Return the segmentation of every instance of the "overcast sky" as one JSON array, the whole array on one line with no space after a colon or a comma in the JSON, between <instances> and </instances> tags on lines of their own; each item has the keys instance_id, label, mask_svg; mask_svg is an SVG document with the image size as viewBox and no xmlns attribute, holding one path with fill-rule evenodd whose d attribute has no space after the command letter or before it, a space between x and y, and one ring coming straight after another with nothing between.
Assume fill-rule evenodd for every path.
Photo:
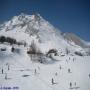
<instances>
[{"instance_id":1,"label":"overcast sky","mask_svg":"<svg viewBox=\"0 0 90 90\"><path fill-rule=\"evenodd\" d=\"M90 41L90 0L0 0L0 22L1 22L11 19L13 16L18 15L22 12L29 14L32 14L36 12L40 13L40 14L43 18L47 20L56 27L60 29L63 32L70 32L74 33L79 36L83 39L89 41Z\"/></svg>"}]
</instances>

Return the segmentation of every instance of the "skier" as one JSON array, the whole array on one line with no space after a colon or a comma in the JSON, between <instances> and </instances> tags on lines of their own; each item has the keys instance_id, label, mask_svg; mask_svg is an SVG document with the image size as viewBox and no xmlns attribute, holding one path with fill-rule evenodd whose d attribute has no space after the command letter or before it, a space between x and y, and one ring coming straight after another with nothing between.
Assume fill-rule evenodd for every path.
<instances>
[{"instance_id":1,"label":"skier","mask_svg":"<svg viewBox=\"0 0 90 90\"><path fill-rule=\"evenodd\" d=\"M68 72L69 74L71 72L69 67Z\"/></svg>"},{"instance_id":2,"label":"skier","mask_svg":"<svg viewBox=\"0 0 90 90\"><path fill-rule=\"evenodd\" d=\"M70 56L69 59L70 61Z\"/></svg>"},{"instance_id":3,"label":"skier","mask_svg":"<svg viewBox=\"0 0 90 90\"><path fill-rule=\"evenodd\" d=\"M8 70L10 70L10 66L8 64Z\"/></svg>"},{"instance_id":4,"label":"skier","mask_svg":"<svg viewBox=\"0 0 90 90\"><path fill-rule=\"evenodd\" d=\"M3 67L2 69L2 75L3 73Z\"/></svg>"},{"instance_id":5,"label":"skier","mask_svg":"<svg viewBox=\"0 0 90 90\"><path fill-rule=\"evenodd\" d=\"M11 49L11 52L14 52L15 50L15 48L13 46Z\"/></svg>"},{"instance_id":6,"label":"skier","mask_svg":"<svg viewBox=\"0 0 90 90\"><path fill-rule=\"evenodd\" d=\"M68 60L66 59L67 64L68 62Z\"/></svg>"},{"instance_id":7,"label":"skier","mask_svg":"<svg viewBox=\"0 0 90 90\"><path fill-rule=\"evenodd\" d=\"M7 80L7 74L5 74L5 80Z\"/></svg>"},{"instance_id":8,"label":"skier","mask_svg":"<svg viewBox=\"0 0 90 90\"><path fill-rule=\"evenodd\" d=\"M57 76L58 75L56 71L55 76Z\"/></svg>"},{"instance_id":9,"label":"skier","mask_svg":"<svg viewBox=\"0 0 90 90\"><path fill-rule=\"evenodd\" d=\"M70 81L70 89L72 87L72 83Z\"/></svg>"},{"instance_id":10,"label":"skier","mask_svg":"<svg viewBox=\"0 0 90 90\"><path fill-rule=\"evenodd\" d=\"M62 68L60 64L60 66L60 71Z\"/></svg>"},{"instance_id":11,"label":"skier","mask_svg":"<svg viewBox=\"0 0 90 90\"><path fill-rule=\"evenodd\" d=\"M54 79L52 77L52 86L54 83Z\"/></svg>"},{"instance_id":12,"label":"skier","mask_svg":"<svg viewBox=\"0 0 90 90\"><path fill-rule=\"evenodd\" d=\"M38 66L39 71L40 69L40 67Z\"/></svg>"},{"instance_id":13,"label":"skier","mask_svg":"<svg viewBox=\"0 0 90 90\"><path fill-rule=\"evenodd\" d=\"M38 73L37 72L35 68L34 74Z\"/></svg>"},{"instance_id":14,"label":"skier","mask_svg":"<svg viewBox=\"0 0 90 90\"><path fill-rule=\"evenodd\" d=\"M90 73L89 76L90 78Z\"/></svg>"},{"instance_id":15,"label":"skier","mask_svg":"<svg viewBox=\"0 0 90 90\"><path fill-rule=\"evenodd\" d=\"M74 83L75 85L76 87L76 82Z\"/></svg>"},{"instance_id":16,"label":"skier","mask_svg":"<svg viewBox=\"0 0 90 90\"><path fill-rule=\"evenodd\" d=\"M9 63L6 63L7 67L8 65L8 70L10 70L10 66Z\"/></svg>"}]
</instances>

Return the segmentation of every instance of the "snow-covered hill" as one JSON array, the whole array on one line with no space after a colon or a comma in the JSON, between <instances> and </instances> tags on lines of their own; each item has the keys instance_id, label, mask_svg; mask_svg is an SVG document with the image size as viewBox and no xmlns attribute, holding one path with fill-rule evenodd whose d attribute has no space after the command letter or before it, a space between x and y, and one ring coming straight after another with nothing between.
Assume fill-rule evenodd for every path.
<instances>
[{"instance_id":1,"label":"snow-covered hill","mask_svg":"<svg viewBox=\"0 0 90 90\"><path fill-rule=\"evenodd\" d=\"M18 16L14 16L10 21L5 22L5 23L0 25L0 36L2 35L11 37L17 40L18 41L23 41L27 43L29 46L33 40L37 45L38 46L39 46L42 51L45 52L49 50L49 49L53 49L54 48L61 51L62 50L66 48L70 49L70 51L73 50L71 51L76 51L77 49L81 50L85 50L86 47L90 48L90 45L86 45L87 43L85 45L83 41L82 43L82 40L78 38L74 35L70 34L62 34L62 32L61 31L57 29L53 26L47 21L42 18L39 14L31 15L27 15L22 13L22 14ZM84 49L83 46L86 46Z\"/></svg>"},{"instance_id":2,"label":"snow-covered hill","mask_svg":"<svg viewBox=\"0 0 90 90\"><path fill-rule=\"evenodd\" d=\"M74 89L81 90L89 90L90 88L90 75L89 77L90 72L89 67L90 69L89 63L90 65L90 43L85 41L81 39L77 36L71 33L64 33L59 30L52 25L47 21L42 18L39 14L32 15L28 15L23 13L21 15L17 16L15 16L10 20L0 25L0 89L5 90L4 88L11 88L11 90L69 90L71 89L76 90Z\"/></svg>"}]
</instances>

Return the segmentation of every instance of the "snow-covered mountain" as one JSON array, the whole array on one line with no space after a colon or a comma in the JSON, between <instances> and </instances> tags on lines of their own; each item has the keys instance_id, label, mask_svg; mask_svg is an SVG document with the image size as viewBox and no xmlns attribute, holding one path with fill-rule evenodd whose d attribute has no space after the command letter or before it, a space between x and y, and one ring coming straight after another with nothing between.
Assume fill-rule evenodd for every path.
<instances>
[{"instance_id":1,"label":"snow-covered mountain","mask_svg":"<svg viewBox=\"0 0 90 90\"><path fill-rule=\"evenodd\" d=\"M83 40L79 37L72 33L64 33L64 37L68 40L75 43L75 44L80 46L84 48L90 48L90 42L87 42Z\"/></svg>"},{"instance_id":2,"label":"snow-covered mountain","mask_svg":"<svg viewBox=\"0 0 90 90\"><path fill-rule=\"evenodd\" d=\"M90 88L90 69L89 71L90 65L90 43L85 41L81 39L77 36L71 33L64 33L59 30L52 25L47 21L42 18L39 14L31 15L23 14L22 12L22 14L18 16L14 16L11 20L7 21L2 24L0 24L0 89L3 90L8 90L6 89L15 90L89 90Z\"/></svg>"},{"instance_id":3,"label":"snow-covered mountain","mask_svg":"<svg viewBox=\"0 0 90 90\"><path fill-rule=\"evenodd\" d=\"M39 14L32 15L28 15L23 13L21 15L17 16L15 16L10 20L0 25L0 36L5 36L9 37L8 36L13 38L17 40L18 41L23 41L27 43L29 47L29 45L30 45L33 40L37 46L38 46L41 51L42 49L42 52L46 52L50 49L58 49L56 50L61 51L67 48L71 51L74 52L72 51L77 51L77 50L81 51L85 51L85 52L89 51L90 47L90 43L89 45L88 42L86 42L75 35L70 33L66 33L62 34L62 32L56 28L47 21L42 18Z\"/></svg>"}]
</instances>

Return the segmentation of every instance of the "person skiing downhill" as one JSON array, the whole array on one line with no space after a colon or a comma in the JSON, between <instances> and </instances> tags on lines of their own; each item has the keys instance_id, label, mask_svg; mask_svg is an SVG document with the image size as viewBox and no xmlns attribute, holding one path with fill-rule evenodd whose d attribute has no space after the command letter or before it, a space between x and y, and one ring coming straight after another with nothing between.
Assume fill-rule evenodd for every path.
<instances>
[{"instance_id":1,"label":"person skiing downhill","mask_svg":"<svg viewBox=\"0 0 90 90\"><path fill-rule=\"evenodd\" d=\"M54 79L52 77L52 86L54 83Z\"/></svg>"},{"instance_id":2,"label":"person skiing downhill","mask_svg":"<svg viewBox=\"0 0 90 90\"><path fill-rule=\"evenodd\" d=\"M72 87L72 83L70 81L70 89Z\"/></svg>"},{"instance_id":3,"label":"person skiing downhill","mask_svg":"<svg viewBox=\"0 0 90 90\"><path fill-rule=\"evenodd\" d=\"M10 70L10 66L9 63L6 63L6 64L8 68L8 70Z\"/></svg>"},{"instance_id":4,"label":"person skiing downhill","mask_svg":"<svg viewBox=\"0 0 90 90\"><path fill-rule=\"evenodd\" d=\"M90 78L90 73L89 76Z\"/></svg>"},{"instance_id":5,"label":"person skiing downhill","mask_svg":"<svg viewBox=\"0 0 90 90\"><path fill-rule=\"evenodd\" d=\"M37 70L35 68L34 74L38 73L37 72Z\"/></svg>"},{"instance_id":6,"label":"person skiing downhill","mask_svg":"<svg viewBox=\"0 0 90 90\"><path fill-rule=\"evenodd\" d=\"M69 67L68 72L69 74L71 71Z\"/></svg>"},{"instance_id":7,"label":"person skiing downhill","mask_svg":"<svg viewBox=\"0 0 90 90\"><path fill-rule=\"evenodd\" d=\"M74 83L75 85L76 87L76 82Z\"/></svg>"},{"instance_id":8,"label":"person skiing downhill","mask_svg":"<svg viewBox=\"0 0 90 90\"><path fill-rule=\"evenodd\" d=\"M5 74L5 80L7 80L7 74Z\"/></svg>"},{"instance_id":9,"label":"person skiing downhill","mask_svg":"<svg viewBox=\"0 0 90 90\"><path fill-rule=\"evenodd\" d=\"M59 68L60 68L60 71L62 69L61 64Z\"/></svg>"},{"instance_id":10,"label":"person skiing downhill","mask_svg":"<svg viewBox=\"0 0 90 90\"><path fill-rule=\"evenodd\" d=\"M3 73L3 67L2 69L2 75Z\"/></svg>"}]
</instances>

